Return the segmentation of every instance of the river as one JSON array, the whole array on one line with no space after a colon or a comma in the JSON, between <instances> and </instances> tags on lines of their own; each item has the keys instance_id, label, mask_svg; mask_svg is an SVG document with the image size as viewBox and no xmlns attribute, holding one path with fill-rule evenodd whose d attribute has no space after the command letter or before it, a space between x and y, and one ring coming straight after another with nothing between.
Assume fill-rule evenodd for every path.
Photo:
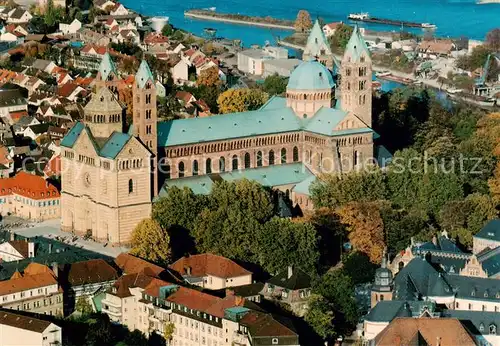
<instances>
[{"instance_id":1,"label":"river","mask_svg":"<svg viewBox=\"0 0 500 346\"><path fill-rule=\"evenodd\" d=\"M432 23L437 25L436 34L445 37L454 37L465 36L475 39L483 39L488 31L496 27L500 27L500 4L477 4L472 0L310 0L305 2L296 0L289 1L285 6L284 0L235 0L231 1L211 0L190 0L183 2L175 0L165 0L161 1L153 0L121 0L124 5L143 14L152 16L156 15L169 16L171 24L199 35L203 35L203 28L210 27L217 29L217 35L231 39L241 39L244 45L258 44L262 45L267 41L274 42L277 37L283 37L291 33L287 31L215 22L210 22L185 18L184 11L193 8L203 8L216 7L218 12L239 13L247 15L269 16L286 19L293 19L300 9L307 9L313 18L320 17L328 22L346 20L348 13L367 12L376 17L411 21ZM373 24L362 24L362 26L374 30L401 30L397 27ZM415 33L422 29L413 29Z\"/></svg>"}]
</instances>

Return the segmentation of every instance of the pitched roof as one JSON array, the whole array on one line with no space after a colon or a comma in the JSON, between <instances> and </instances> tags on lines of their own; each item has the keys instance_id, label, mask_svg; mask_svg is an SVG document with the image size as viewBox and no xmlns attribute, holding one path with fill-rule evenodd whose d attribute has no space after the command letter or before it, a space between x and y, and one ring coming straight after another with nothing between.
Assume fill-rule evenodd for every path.
<instances>
[{"instance_id":1,"label":"pitched roof","mask_svg":"<svg viewBox=\"0 0 500 346\"><path fill-rule=\"evenodd\" d=\"M21 277L3 281L0 281L0 295L10 294L27 290L32 289L44 287L52 285L57 285L57 281L51 273L46 272L38 274L26 275Z\"/></svg>"},{"instance_id":2,"label":"pitched roof","mask_svg":"<svg viewBox=\"0 0 500 346\"><path fill-rule=\"evenodd\" d=\"M41 333L45 331L52 323L51 322L38 319L28 316L13 313L5 311L0 311L0 324L9 326L34 332Z\"/></svg>"},{"instance_id":3,"label":"pitched roof","mask_svg":"<svg viewBox=\"0 0 500 346\"><path fill-rule=\"evenodd\" d=\"M213 305L220 302L223 299L196 290L183 287L179 287L177 291L167 297L167 301L181 305L199 311L207 312L208 309Z\"/></svg>"},{"instance_id":4,"label":"pitched roof","mask_svg":"<svg viewBox=\"0 0 500 346\"><path fill-rule=\"evenodd\" d=\"M127 274L141 273L141 272L154 277L158 277L165 269L161 267L129 254L125 253L121 253L115 260L115 262L122 271Z\"/></svg>"},{"instance_id":5,"label":"pitched roof","mask_svg":"<svg viewBox=\"0 0 500 346\"><path fill-rule=\"evenodd\" d=\"M20 19L22 18L25 12L28 12L20 7L17 7L9 16L9 18Z\"/></svg>"},{"instance_id":6,"label":"pitched roof","mask_svg":"<svg viewBox=\"0 0 500 346\"><path fill-rule=\"evenodd\" d=\"M261 135L300 131L306 131L331 136L336 136L363 133L372 133L376 135L372 129L367 127L339 130L334 129L346 115L342 110L322 107L313 117L306 119L298 117L290 107L281 108L277 106L282 103L279 97L275 97L259 110L237 113L215 115L208 117L181 119L158 123L158 145L166 147L194 143L199 143L237 138L251 137Z\"/></svg>"},{"instance_id":7,"label":"pitched roof","mask_svg":"<svg viewBox=\"0 0 500 346\"><path fill-rule=\"evenodd\" d=\"M7 242L24 258L28 258L29 254L28 250L29 246L28 245L28 241L20 240L14 240Z\"/></svg>"},{"instance_id":8,"label":"pitched roof","mask_svg":"<svg viewBox=\"0 0 500 346\"><path fill-rule=\"evenodd\" d=\"M349 56L352 62L358 61L362 55L369 57L370 55L368 48L365 41L362 36L357 25L355 25L353 32L349 40L345 50L344 57Z\"/></svg>"},{"instance_id":9,"label":"pitched roof","mask_svg":"<svg viewBox=\"0 0 500 346\"><path fill-rule=\"evenodd\" d=\"M103 57L99 67L99 71L100 77L103 80L107 80L110 74L114 74L116 76L118 75L117 72L115 65L111 58L111 57L108 52L106 52Z\"/></svg>"},{"instance_id":10,"label":"pitched roof","mask_svg":"<svg viewBox=\"0 0 500 346\"><path fill-rule=\"evenodd\" d=\"M176 98L181 100L185 103L188 103L192 100L190 99L195 99L193 95L189 92L185 91L177 91L175 96Z\"/></svg>"},{"instance_id":11,"label":"pitched roof","mask_svg":"<svg viewBox=\"0 0 500 346\"><path fill-rule=\"evenodd\" d=\"M96 283L112 281L118 279L118 274L116 270L110 265L105 261L101 259L92 259L94 260L83 261L74 263L69 265L68 278L68 282L73 286Z\"/></svg>"},{"instance_id":12,"label":"pitched roof","mask_svg":"<svg viewBox=\"0 0 500 346\"><path fill-rule=\"evenodd\" d=\"M149 80L155 89L154 78L148 64L145 60L142 60L135 78L136 83L137 81L137 86L142 89L144 87Z\"/></svg>"},{"instance_id":13,"label":"pitched roof","mask_svg":"<svg viewBox=\"0 0 500 346\"><path fill-rule=\"evenodd\" d=\"M161 198L169 188L176 187L181 189L185 187L192 189L195 194L209 194L215 182L222 180L229 181L233 181L243 179L253 180L266 187L272 187L281 185L296 184L313 175L313 174L306 166L301 163L288 163L290 164L273 165L264 167L260 167L242 170L237 170L221 173L214 173L206 175L186 177L178 179L166 180L159 194Z\"/></svg>"},{"instance_id":14,"label":"pitched roof","mask_svg":"<svg viewBox=\"0 0 500 346\"><path fill-rule=\"evenodd\" d=\"M42 177L22 171L20 171L13 177L0 179L0 195L9 195L14 193L32 199L50 199L59 198L60 194L56 187L50 184Z\"/></svg>"},{"instance_id":15,"label":"pitched roof","mask_svg":"<svg viewBox=\"0 0 500 346\"><path fill-rule=\"evenodd\" d=\"M131 138L130 134L117 132L115 130L106 142L100 151L99 155L103 157L110 158L114 159L120 153L122 149L125 145Z\"/></svg>"},{"instance_id":16,"label":"pitched roof","mask_svg":"<svg viewBox=\"0 0 500 346\"><path fill-rule=\"evenodd\" d=\"M247 327L252 337L283 337L298 336L296 332L290 327L288 325L278 321L272 314L258 312L256 311L250 311L243 316L239 322L241 324Z\"/></svg>"},{"instance_id":17,"label":"pitched roof","mask_svg":"<svg viewBox=\"0 0 500 346\"><path fill-rule=\"evenodd\" d=\"M460 345L464 346L469 345L471 346L476 345L474 338L460 322L458 319L450 318L396 318L381 332L375 338L375 345L386 346L412 345L423 344L414 341L420 337L425 340L425 344L430 346L449 345Z\"/></svg>"},{"instance_id":18,"label":"pitched roof","mask_svg":"<svg viewBox=\"0 0 500 346\"><path fill-rule=\"evenodd\" d=\"M187 275L187 271L189 267L191 276L200 277L209 275L221 278L229 278L248 275L253 273L248 271L230 259L220 256L208 253L205 254L193 255L181 258L171 265L170 268L177 271L182 275Z\"/></svg>"},{"instance_id":19,"label":"pitched roof","mask_svg":"<svg viewBox=\"0 0 500 346\"><path fill-rule=\"evenodd\" d=\"M131 296L130 288L139 287L145 289L155 278L151 277L151 276L140 273L133 273L135 274L124 275L119 278L113 285L114 289L112 290L113 294L121 298L125 298Z\"/></svg>"},{"instance_id":20,"label":"pitched roof","mask_svg":"<svg viewBox=\"0 0 500 346\"><path fill-rule=\"evenodd\" d=\"M330 55L332 54L330 46L326 37L317 19L314 24L308 37L306 45L304 51L307 54L311 56ZM321 54L321 50L324 50L323 54Z\"/></svg>"},{"instance_id":21,"label":"pitched roof","mask_svg":"<svg viewBox=\"0 0 500 346\"><path fill-rule=\"evenodd\" d=\"M297 290L311 287L311 277L305 272L298 268L292 268L292 275L288 278L288 269L282 271L275 276L268 280L267 283L279 287L285 288L291 290Z\"/></svg>"},{"instance_id":22,"label":"pitched roof","mask_svg":"<svg viewBox=\"0 0 500 346\"><path fill-rule=\"evenodd\" d=\"M425 40L421 42L420 41L418 48L419 50L431 53L444 54L448 54L452 51L453 47L453 42L450 40Z\"/></svg>"},{"instance_id":23,"label":"pitched roof","mask_svg":"<svg viewBox=\"0 0 500 346\"><path fill-rule=\"evenodd\" d=\"M495 241L500 242L500 219L495 219L490 221L478 232L478 233L474 235L474 237L491 240Z\"/></svg>"},{"instance_id":24,"label":"pitched roof","mask_svg":"<svg viewBox=\"0 0 500 346\"><path fill-rule=\"evenodd\" d=\"M117 98L107 87L103 87L98 90L96 94L93 94L90 100L84 108L85 113L94 113L104 112L108 114L121 114L124 108L123 106Z\"/></svg>"}]
</instances>

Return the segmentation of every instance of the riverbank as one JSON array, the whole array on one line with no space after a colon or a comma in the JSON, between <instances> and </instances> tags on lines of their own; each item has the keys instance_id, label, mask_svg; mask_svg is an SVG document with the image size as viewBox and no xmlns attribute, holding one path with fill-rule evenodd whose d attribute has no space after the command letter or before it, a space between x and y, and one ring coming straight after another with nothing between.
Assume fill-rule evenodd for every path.
<instances>
[{"instance_id":1,"label":"riverbank","mask_svg":"<svg viewBox=\"0 0 500 346\"><path fill-rule=\"evenodd\" d=\"M220 13L213 11L195 9L193 10L184 11L184 17L193 18L201 20L212 21L253 26L286 30L295 30L292 21L276 19L269 17L263 17L239 15L224 13Z\"/></svg>"}]
</instances>

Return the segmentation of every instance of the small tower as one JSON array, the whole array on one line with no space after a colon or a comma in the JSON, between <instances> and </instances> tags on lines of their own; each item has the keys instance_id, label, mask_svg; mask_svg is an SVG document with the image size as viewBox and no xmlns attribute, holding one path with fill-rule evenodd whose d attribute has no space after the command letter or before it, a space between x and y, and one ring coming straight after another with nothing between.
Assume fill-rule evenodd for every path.
<instances>
[{"instance_id":1,"label":"small tower","mask_svg":"<svg viewBox=\"0 0 500 346\"><path fill-rule=\"evenodd\" d=\"M115 65L110 56L108 52L106 52L101 61L98 72L96 78L96 91L103 87L108 87L117 97L118 91L118 84L120 81L120 79L116 69Z\"/></svg>"},{"instance_id":2,"label":"small tower","mask_svg":"<svg viewBox=\"0 0 500 346\"><path fill-rule=\"evenodd\" d=\"M347 45L341 65L341 105L343 110L348 113L352 113L362 120L365 124L371 127L372 123L372 63L368 49L356 25Z\"/></svg>"},{"instance_id":3,"label":"small tower","mask_svg":"<svg viewBox=\"0 0 500 346\"><path fill-rule=\"evenodd\" d=\"M333 55L328 41L320 25L318 20L316 20L310 33L303 54L303 60L306 61L316 59L321 63L328 67L329 69L333 69Z\"/></svg>"},{"instance_id":4,"label":"small tower","mask_svg":"<svg viewBox=\"0 0 500 346\"><path fill-rule=\"evenodd\" d=\"M303 118L307 118L312 117L321 107L332 108L332 99L334 84L333 78L330 70L316 60L311 60L301 63L292 73L287 84L286 97L286 106L292 108L298 117Z\"/></svg>"},{"instance_id":5,"label":"small tower","mask_svg":"<svg viewBox=\"0 0 500 346\"><path fill-rule=\"evenodd\" d=\"M157 169L157 107L157 100L155 81L147 62L143 59L135 77L135 81L133 87L133 134L143 142L154 155L153 164L153 181L152 185L153 189L153 196L157 195L158 188Z\"/></svg>"},{"instance_id":6,"label":"small tower","mask_svg":"<svg viewBox=\"0 0 500 346\"><path fill-rule=\"evenodd\" d=\"M124 120L124 113L125 107L120 103L116 97L108 88L104 87L99 89L92 97L84 109L84 122L90 129L94 137L108 139L114 131L123 132Z\"/></svg>"},{"instance_id":7,"label":"small tower","mask_svg":"<svg viewBox=\"0 0 500 346\"><path fill-rule=\"evenodd\" d=\"M375 275L375 281L372 287L371 292L371 309L380 301L388 300L392 300L393 292L392 293L393 285L393 275L391 271L387 268L387 264L386 251L384 250L381 267L376 270Z\"/></svg>"}]
</instances>

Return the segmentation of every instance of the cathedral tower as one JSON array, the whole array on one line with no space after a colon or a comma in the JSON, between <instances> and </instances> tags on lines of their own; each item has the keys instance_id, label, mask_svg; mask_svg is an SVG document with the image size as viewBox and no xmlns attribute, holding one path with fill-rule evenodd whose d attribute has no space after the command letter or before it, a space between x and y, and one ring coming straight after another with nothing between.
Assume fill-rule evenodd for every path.
<instances>
[{"instance_id":1,"label":"cathedral tower","mask_svg":"<svg viewBox=\"0 0 500 346\"><path fill-rule=\"evenodd\" d=\"M371 293L371 309L380 301L388 300L392 300L393 294L393 275L391 271L387 267L387 255L385 250L384 250L381 267L376 270L375 275L375 281L372 286Z\"/></svg>"},{"instance_id":2,"label":"cathedral tower","mask_svg":"<svg viewBox=\"0 0 500 346\"><path fill-rule=\"evenodd\" d=\"M362 120L365 124L371 127L372 123L372 63L368 49L356 25L345 51L341 66L341 105L343 110L348 113L352 113Z\"/></svg>"},{"instance_id":3,"label":"cathedral tower","mask_svg":"<svg viewBox=\"0 0 500 346\"><path fill-rule=\"evenodd\" d=\"M108 52L106 52L101 61L98 72L96 78L96 92L103 87L108 87L117 97L118 91L118 85L120 81L120 78L117 72L115 65L110 56Z\"/></svg>"},{"instance_id":4,"label":"cathedral tower","mask_svg":"<svg viewBox=\"0 0 500 346\"><path fill-rule=\"evenodd\" d=\"M153 196L157 196L158 186L157 159L157 99L155 81L147 62L143 60L135 77L135 82L133 86L133 134L140 139L145 146L154 154L153 165L153 182L152 186L153 190Z\"/></svg>"},{"instance_id":5,"label":"cathedral tower","mask_svg":"<svg viewBox=\"0 0 500 346\"><path fill-rule=\"evenodd\" d=\"M330 69L334 68L333 67L333 55L328 41L320 25L318 20L316 20L310 33L303 54L303 60L306 61L316 59Z\"/></svg>"},{"instance_id":6,"label":"cathedral tower","mask_svg":"<svg viewBox=\"0 0 500 346\"><path fill-rule=\"evenodd\" d=\"M114 131L119 132L123 132L124 120L124 113L125 107L119 102L117 98L106 86L102 88L98 89L97 93L92 95L91 99L85 107L84 110L84 122L90 129L93 136L97 138L109 138Z\"/></svg>"}]
</instances>

